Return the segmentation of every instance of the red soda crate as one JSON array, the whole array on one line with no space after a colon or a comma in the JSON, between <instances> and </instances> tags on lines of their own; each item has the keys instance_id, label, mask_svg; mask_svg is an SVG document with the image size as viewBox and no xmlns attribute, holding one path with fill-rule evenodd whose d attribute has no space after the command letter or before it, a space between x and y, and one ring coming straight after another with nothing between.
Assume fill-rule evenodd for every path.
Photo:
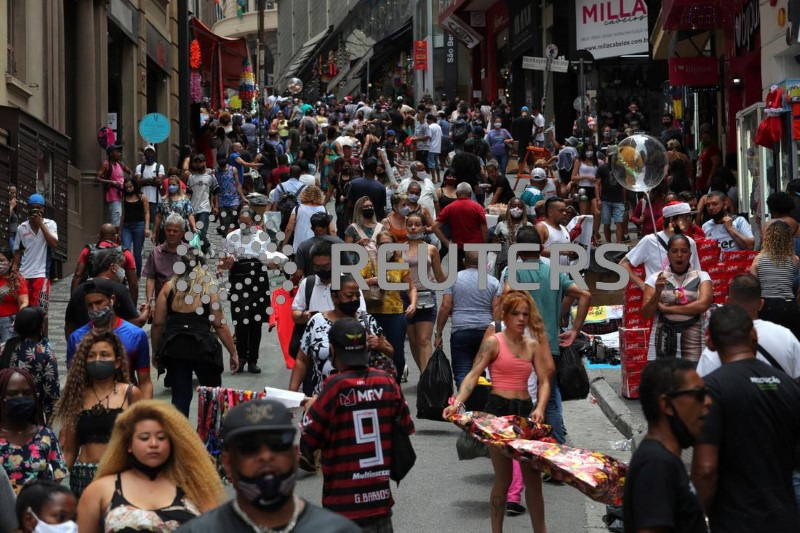
<instances>
[{"instance_id":1,"label":"red soda crate","mask_svg":"<svg viewBox=\"0 0 800 533\"><path fill-rule=\"evenodd\" d=\"M725 271L725 267L722 263L713 264L703 268L709 275L712 279L716 279L720 277Z\"/></svg>"},{"instance_id":2,"label":"red soda crate","mask_svg":"<svg viewBox=\"0 0 800 533\"><path fill-rule=\"evenodd\" d=\"M711 265L718 264L719 262L719 254L712 252L698 252L699 256L698 257L701 267L705 268Z\"/></svg>"},{"instance_id":3,"label":"red soda crate","mask_svg":"<svg viewBox=\"0 0 800 533\"><path fill-rule=\"evenodd\" d=\"M630 286L625 292L625 297L624 302L626 307L631 304L640 306L643 302L644 294L641 290L636 287L630 288Z\"/></svg>"},{"instance_id":4,"label":"red soda crate","mask_svg":"<svg viewBox=\"0 0 800 533\"><path fill-rule=\"evenodd\" d=\"M645 340L649 339L649 330L645 328L636 328L624 327L619 329L619 337L620 345L623 345L629 342L633 342Z\"/></svg>"},{"instance_id":5,"label":"red soda crate","mask_svg":"<svg viewBox=\"0 0 800 533\"><path fill-rule=\"evenodd\" d=\"M695 239L695 242L698 252L707 252L716 250L718 254L720 250L717 240L712 239L705 239Z\"/></svg>"},{"instance_id":6,"label":"red soda crate","mask_svg":"<svg viewBox=\"0 0 800 533\"><path fill-rule=\"evenodd\" d=\"M637 399L639 396L639 387L641 376L641 371L636 371L628 373L623 370L622 377L621 388L620 392L623 397L630 399Z\"/></svg>"},{"instance_id":7,"label":"red soda crate","mask_svg":"<svg viewBox=\"0 0 800 533\"><path fill-rule=\"evenodd\" d=\"M726 251L722 253L722 259L721 261L725 263L730 262L740 262L744 263L751 264L756 256L758 255L758 251L748 250L740 250L736 251Z\"/></svg>"},{"instance_id":8,"label":"red soda crate","mask_svg":"<svg viewBox=\"0 0 800 533\"><path fill-rule=\"evenodd\" d=\"M647 350L632 350L621 355L621 365L627 369L642 369L647 363Z\"/></svg>"},{"instance_id":9,"label":"red soda crate","mask_svg":"<svg viewBox=\"0 0 800 533\"><path fill-rule=\"evenodd\" d=\"M652 324L652 319L646 319L637 313L638 314L626 314L623 321L625 327L630 328L649 328Z\"/></svg>"}]
</instances>

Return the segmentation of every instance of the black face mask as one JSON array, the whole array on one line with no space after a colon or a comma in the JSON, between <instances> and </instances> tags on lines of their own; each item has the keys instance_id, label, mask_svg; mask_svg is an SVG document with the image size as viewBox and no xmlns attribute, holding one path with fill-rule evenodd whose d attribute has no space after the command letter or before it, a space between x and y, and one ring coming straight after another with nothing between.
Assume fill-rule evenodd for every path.
<instances>
[{"instance_id":1,"label":"black face mask","mask_svg":"<svg viewBox=\"0 0 800 533\"><path fill-rule=\"evenodd\" d=\"M355 316L359 308L360 304L360 300L356 300L349 302L343 302L338 304L339 310L344 314L348 316Z\"/></svg>"},{"instance_id":2,"label":"black face mask","mask_svg":"<svg viewBox=\"0 0 800 533\"><path fill-rule=\"evenodd\" d=\"M327 283L331 281L332 277L332 272L330 269L324 270L315 268L315 273L323 283Z\"/></svg>"},{"instance_id":3,"label":"black face mask","mask_svg":"<svg viewBox=\"0 0 800 533\"><path fill-rule=\"evenodd\" d=\"M286 503L292 496L296 480L296 473L293 469L283 474L271 474L255 477L247 477L237 472L239 480L234 483L237 492L256 508L265 511L272 511L278 509Z\"/></svg>"},{"instance_id":4,"label":"black face mask","mask_svg":"<svg viewBox=\"0 0 800 533\"><path fill-rule=\"evenodd\" d=\"M157 477L169 464L169 458L161 464L156 466L152 466L146 465L137 459L133 453L129 453L128 458L128 465L132 468L138 470L147 476L153 482Z\"/></svg>"},{"instance_id":5,"label":"black face mask","mask_svg":"<svg viewBox=\"0 0 800 533\"><path fill-rule=\"evenodd\" d=\"M690 432L681 418L677 415L677 411L673 404L673 409L676 413L672 415L667 415L667 420L671 429L678 442L681 449L684 449L692 446L695 441L695 437Z\"/></svg>"},{"instance_id":6,"label":"black face mask","mask_svg":"<svg viewBox=\"0 0 800 533\"><path fill-rule=\"evenodd\" d=\"M374 216L375 212L374 208L366 208L362 210L362 215L367 218L371 218Z\"/></svg>"},{"instance_id":7,"label":"black face mask","mask_svg":"<svg viewBox=\"0 0 800 533\"><path fill-rule=\"evenodd\" d=\"M34 422L34 418L36 410L36 403L34 398L27 396L17 396L19 397L7 398L5 401L5 412L7 417L14 425L19 426Z\"/></svg>"}]
</instances>

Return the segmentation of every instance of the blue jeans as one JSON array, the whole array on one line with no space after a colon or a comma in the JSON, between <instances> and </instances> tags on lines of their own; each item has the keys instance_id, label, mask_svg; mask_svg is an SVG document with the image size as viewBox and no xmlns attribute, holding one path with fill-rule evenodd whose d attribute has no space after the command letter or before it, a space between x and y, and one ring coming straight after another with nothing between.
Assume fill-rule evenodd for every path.
<instances>
[{"instance_id":1,"label":"blue jeans","mask_svg":"<svg viewBox=\"0 0 800 533\"><path fill-rule=\"evenodd\" d=\"M122 224L121 233L122 246L132 251L136 267L137 274L137 278L141 276L142 264L142 255L145 237L145 224L143 220L138 222L127 222Z\"/></svg>"},{"instance_id":2,"label":"blue jeans","mask_svg":"<svg viewBox=\"0 0 800 533\"><path fill-rule=\"evenodd\" d=\"M381 327L386 338L392 346L394 350L393 360L397 371L398 379L402 376L403 370L405 366L405 358L404 351L407 323L405 314L400 313L398 314L374 314L373 316L376 320L379 326Z\"/></svg>"},{"instance_id":3,"label":"blue jeans","mask_svg":"<svg viewBox=\"0 0 800 533\"><path fill-rule=\"evenodd\" d=\"M14 322L15 315L11 315L4 317L0 317L0 343L4 343L16 335L15 331L13 326Z\"/></svg>"},{"instance_id":4,"label":"blue jeans","mask_svg":"<svg viewBox=\"0 0 800 533\"><path fill-rule=\"evenodd\" d=\"M456 386L456 390L459 390L461 383L472 367L474 358L477 353L484 335L485 329L478 330L472 329L451 332L450 341L450 345L453 374Z\"/></svg>"},{"instance_id":5,"label":"blue jeans","mask_svg":"<svg viewBox=\"0 0 800 533\"><path fill-rule=\"evenodd\" d=\"M197 232L200 236L202 242L201 247L204 254L207 252L210 247L210 243L208 240L206 235L209 227L210 212L203 212L201 213L195 213L195 217Z\"/></svg>"},{"instance_id":6,"label":"blue jeans","mask_svg":"<svg viewBox=\"0 0 800 533\"><path fill-rule=\"evenodd\" d=\"M561 395L559 390L557 377L554 376L551 385L551 392L549 400L545 410L545 423L552 427L552 435L556 440L558 444L565 444ZM553 355L556 365L558 370L559 356Z\"/></svg>"},{"instance_id":7,"label":"blue jeans","mask_svg":"<svg viewBox=\"0 0 800 533\"><path fill-rule=\"evenodd\" d=\"M507 153L505 154L497 155L493 155L497 161L499 172L501 176L505 176L507 167L509 161L509 157Z\"/></svg>"}]
</instances>

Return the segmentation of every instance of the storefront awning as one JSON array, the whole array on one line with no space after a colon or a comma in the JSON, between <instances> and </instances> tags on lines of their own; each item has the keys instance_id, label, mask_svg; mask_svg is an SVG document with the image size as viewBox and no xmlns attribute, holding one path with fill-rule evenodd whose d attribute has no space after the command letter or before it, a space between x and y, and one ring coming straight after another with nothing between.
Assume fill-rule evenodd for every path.
<instances>
[{"instance_id":1,"label":"storefront awning","mask_svg":"<svg viewBox=\"0 0 800 533\"><path fill-rule=\"evenodd\" d=\"M669 30L709 30L725 28L733 14L739 11L743 0L708 0L701 2L694 0L664 0L662 6L662 12L664 16L663 28Z\"/></svg>"},{"instance_id":2,"label":"storefront awning","mask_svg":"<svg viewBox=\"0 0 800 533\"><path fill-rule=\"evenodd\" d=\"M205 80L216 80L218 76L225 87L237 88L243 69L243 63L250 55L246 38L228 38L217 35L197 18L192 16L191 21L194 37L200 43L201 55L201 74Z\"/></svg>"},{"instance_id":3,"label":"storefront awning","mask_svg":"<svg viewBox=\"0 0 800 533\"><path fill-rule=\"evenodd\" d=\"M374 54L370 61L374 64L381 65L392 54L402 51L411 52L412 42L412 17L405 22L399 28L377 42L373 46Z\"/></svg>"},{"instance_id":4,"label":"storefront awning","mask_svg":"<svg viewBox=\"0 0 800 533\"><path fill-rule=\"evenodd\" d=\"M297 73L301 71L305 64L314 53L323 40L330 32L332 28L328 27L304 43L287 67L283 69L281 76L275 83L276 88L282 87L288 79L294 77Z\"/></svg>"}]
</instances>

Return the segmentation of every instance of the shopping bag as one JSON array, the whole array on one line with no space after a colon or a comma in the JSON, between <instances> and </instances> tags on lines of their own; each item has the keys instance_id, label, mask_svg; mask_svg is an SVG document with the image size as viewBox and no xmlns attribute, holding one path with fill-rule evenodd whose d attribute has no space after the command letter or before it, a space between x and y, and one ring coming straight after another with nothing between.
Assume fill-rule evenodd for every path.
<instances>
[{"instance_id":1,"label":"shopping bag","mask_svg":"<svg viewBox=\"0 0 800 533\"><path fill-rule=\"evenodd\" d=\"M457 454L460 461L473 459L481 457L489 457L489 453L488 446L484 443L473 437L465 431L462 431L457 440L456 444Z\"/></svg>"},{"instance_id":2,"label":"shopping bag","mask_svg":"<svg viewBox=\"0 0 800 533\"><path fill-rule=\"evenodd\" d=\"M397 484L402 480L415 464L416 458L416 454L408 434L402 426L399 417L395 417L392 423L392 454L390 472L390 479L394 480Z\"/></svg>"},{"instance_id":3,"label":"shopping bag","mask_svg":"<svg viewBox=\"0 0 800 533\"><path fill-rule=\"evenodd\" d=\"M571 346L561 348L561 360L558 371L558 385L561 395L562 401L585 399L589 393L590 387L588 375L581 355L574 344Z\"/></svg>"},{"instance_id":4,"label":"shopping bag","mask_svg":"<svg viewBox=\"0 0 800 533\"><path fill-rule=\"evenodd\" d=\"M453 394L453 382L451 366L442 348L438 347L435 351L420 377L417 394L417 418L439 421L443 421L442 412L448 405L448 400Z\"/></svg>"}]
</instances>

